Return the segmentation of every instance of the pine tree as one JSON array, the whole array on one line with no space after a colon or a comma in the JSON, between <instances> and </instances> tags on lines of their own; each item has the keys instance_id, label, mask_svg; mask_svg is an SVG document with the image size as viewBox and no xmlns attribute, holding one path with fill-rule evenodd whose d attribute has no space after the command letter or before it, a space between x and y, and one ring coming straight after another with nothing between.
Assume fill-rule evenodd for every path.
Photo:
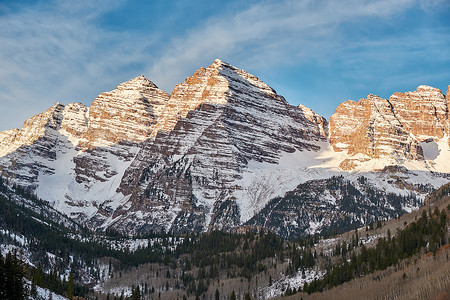
<instances>
[{"instance_id":1,"label":"pine tree","mask_svg":"<svg viewBox=\"0 0 450 300\"><path fill-rule=\"evenodd\" d=\"M138 284L135 289L133 289L132 295L131 299L134 300L140 300L141 298L140 289Z\"/></svg>"},{"instance_id":2,"label":"pine tree","mask_svg":"<svg viewBox=\"0 0 450 300\"><path fill-rule=\"evenodd\" d=\"M0 299L4 299L6 295L5 296L6 291L5 278L5 271L4 260L1 254L1 250L0 253Z\"/></svg>"},{"instance_id":3,"label":"pine tree","mask_svg":"<svg viewBox=\"0 0 450 300\"><path fill-rule=\"evenodd\" d=\"M43 286L43 273L42 268L40 263L35 271L34 270L33 277L33 283L34 283L38 286Z\"/></svg>"},{"instance_id":4,"label":"pine tree","mask_svg":"<svg viewBox=\"0 0 450 300\"><path fill-rule=\"evenodd\" d=\"M218 289L216 289L215 294L215 300L220 300L220 294Z\"/></svg>"},{"instance_id":5,"label":"pine tree","mask_svg":"<svg viewBox=\"0 0 450 300\"><path fill-rule=\"evenodd\" d=\"M74 295L74 283L73 272L70 272L69 277L67 284L67 288L66 295L67 293L67 298L72 299Z\"/></svg>"},{"instance_id":6,"label":"pine tree","mask_svg":"<svg viewBox=\"0 0 450 300\"><path fill-rule=\"evenodd\" d=\"M234 290L233 289L231 296L230 295L230 300L237 300L236 295Z\"/></svg>"},{"instance_id":7,"label":"pine tree","mask_svg":"<svg viewBox=\"0 0 450 300\"><path fill-rule=\"evenodd\" d=\"M3 266L2 279L1 277L2 285L2 294L3 299L11 299L18 300L25 299L26 295L28 292L24 284L24 271L22 263L17 257L16 253L12 254L8 253L4 261Z\"/></svg>"}]
</instances>

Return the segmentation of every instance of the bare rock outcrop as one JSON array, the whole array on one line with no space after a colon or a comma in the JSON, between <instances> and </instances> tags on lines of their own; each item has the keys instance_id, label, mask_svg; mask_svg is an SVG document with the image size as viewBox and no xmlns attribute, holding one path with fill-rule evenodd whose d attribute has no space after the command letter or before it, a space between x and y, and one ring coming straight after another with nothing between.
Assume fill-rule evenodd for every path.
<instances>
[{"instance_id":1,"label":"bare rock outcrop","mask_svg":"<svg viewBox=\"0 0 450 300\"><path fill-rule=\"evenodd\" d=\"M370 94L366 99L362 99L357 102L347 101L338 106L335 112L330 119L330 142L335 151L347 151L349 155L354 156L340 163L343 169L353 169L359 162L377 158L388 157L400 162L404 160L424 160L423 153L420 143L428 139L441 140L448 131L448 103L440 90L427 86L418 86L417 91L404 93L395 93L387 100Z\"/></svg>"}]
</instances>

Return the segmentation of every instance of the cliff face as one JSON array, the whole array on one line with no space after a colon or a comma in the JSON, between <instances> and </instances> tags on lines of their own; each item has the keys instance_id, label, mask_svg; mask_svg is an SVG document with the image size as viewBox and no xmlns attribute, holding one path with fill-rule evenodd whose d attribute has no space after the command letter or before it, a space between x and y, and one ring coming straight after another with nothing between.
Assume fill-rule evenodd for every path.
<instances>
[{"instance_id":1,"label":"cliff face","mask_svg":"<svg viewBox=\"0 0 450 300\"><path fill-rule=\"evenodd\" d=\"M104 182L110 181L114 177L116 181L120 181L124 169L129 165L136 154L138 144L149 138L160 115L170 96L142 75L127 82L120 84L113 91L100 94L93 102L89 110L87 121L87 127L75 147L81 151L73 159L75 166L76 182L84 184L86 188L90 188L99 181Z\"/></svg>"},{"instance_id":2,"label":"cliff face","mask_svg":"<svg viewBox=\"0 0 450 300\"><path fill-rule=\"evenodd\" d=\"M389 101L392 105L394 109L394 113L407 132L411 133L420 142L429 138L442 139L447 132L448 112L448 104L442 92L438 89L423 85L418 87L415 92L399 93L395 93L390 97Z\"/></svg>"},{"instance_id":3,"label":"cliff face","mask_svg":"<svg viewBox=\"0 0 450 300\"><path fill-rule=\"evenodd\" d=\"M446 96L447 103L447 107L450 107L450 86L449 84Z\"/></svg>"},{"instance_id":4,"label":"cliff face","mask_svg":"<svg viewBox=\"0 0 450 300\"><path fill-rule=\"evenodd\" d=\"M70 144L70 142L78 139L84 131L86 127L86 118L87 108L81 104L72 104L65 106L58 103L45 112L32 117L25 121L22 129L8 130L0 134L0 164L6 176L16 178L19 183L35 188L39 179L39 174L53 174L53 170L49 164L57 159L57 153L60 146L65 143ZM61 140L60 131L64 133L65 140Z\"/></svg>"},{"instance_id":5,"label":"cliff face","mask_svg":"<svg viewBox=\"0 0 450 300\"><path fill-rule=\"evenodd\" d=\"M399 93L393 94L388 101L377 96L371 95L357 102L347 101L338 106L335 113L330 119L330 142L334 150L339 152L346 150L349 155L353 156L360 155L343 161L340 166L345 170L353 169L360 162L376 158L386 157L394 159L400 162L404 160L423 160L423 150L420 143L431 139L438 141L448 134L448 103L440 90L426 86L419 86L415 92Z\"/></svg>"}]
</instances>

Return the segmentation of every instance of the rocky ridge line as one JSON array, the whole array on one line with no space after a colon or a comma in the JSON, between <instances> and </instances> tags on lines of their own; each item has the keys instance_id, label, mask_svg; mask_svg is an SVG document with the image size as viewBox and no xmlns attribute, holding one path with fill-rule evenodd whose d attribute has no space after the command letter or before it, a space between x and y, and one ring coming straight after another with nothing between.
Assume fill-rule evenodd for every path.
<instances>
[{"instance_id":1,"label":"rocky ridge line","mask_svg":"<svg viewBox=\"0 0 450 300\"><path fill-rule=\"evenodd\" d=\"M415 92L395 93L387 100L374 95L369 95L366 99L362 99L356 102L350 100L340 104L330 119L330 143L335 151L346 151L351 157L342 162L340 166L347 171L353 169L362 162L375 158L387 157L395 159L399 163L405 160L424 160L423 150L419 143L429 140L437 141L449 135L448 110L449 106L448 102L449 96L445 97L439 89L421 85Z\"/></svg>"},{"instance_id":2,"label":"rocky ridge line","mask_svg":"<svg viewBox=\"0 0 450 300\"><path fill-rule=\"evenodd\" d=\"M372 160L390 158L382 163L382 169L390 164L401 165L405 162L424 162L425 172L390 172L387 181L374 173L368 177L372 184L382 184L384 189L404 190L422 180L436 184L445 179L445 174L422 175L433 169L424 152L424 143L442 142L448 135L448 120L449 94L445 97L439 90L421 85L416 92L396 93L388 100L372 95L358 102L348 101L340 105L328 123L324 118L302 105L294 107L258 78L219 59L208 67L200 69L175 87L171 95L160 90L142 75L119 85L113 91L100 94L89 108L79 103L65 105L59 104L26 121L23 128L0 132L0 171L14 182L34 189L40 197L49 201L57 209L94 229L114 228L127 233L147 232L151 230L200 231L209 228L233 228L246 222L269 202L308 180L323 179L342 174ZM340 168L336 169L332 163L337 159ZM334 150L327 151L328 141ZM397 184L400 177L403 185Z\"/></svg>"}]
</instances>

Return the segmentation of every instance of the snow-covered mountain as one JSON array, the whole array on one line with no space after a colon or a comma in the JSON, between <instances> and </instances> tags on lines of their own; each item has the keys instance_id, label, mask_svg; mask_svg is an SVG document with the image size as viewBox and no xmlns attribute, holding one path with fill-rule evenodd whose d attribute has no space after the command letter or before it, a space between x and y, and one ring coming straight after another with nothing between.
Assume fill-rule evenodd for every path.
<instances>
[{"instance_id":1,"label":"snow-covered mountain","mask_svg":"<svg viewBox=\"0 0 450 300\"><path fill-rule=\"evenodd\" d=\"M122 84L112 91L100 94L89 108L80 103L58 104L24 122L23 128L0 132L0 166L3 176L36 192L39 197L50 202L54 208L93 229L113 228L129 233L165 230L186 231L236 227L250 220L275 198L280 197L310 181L316 181L317 197L328 198L330 193L320 181L335 176L343 176L354 184L362 176L373 186L381 191L422 198L429 189L447 183L450 166L445 162L450 155L448 110L449 100L437 89L421 85L415 93L394 94L388 101L372 95L358 102L347 101L340 105L328 123L325 119L302 105L295 107L256 77L219 60L208 67L200 69L174 88L170 96L142 75ZM411 209L411 203L406 201L401 210ZM313 231L312 225L304 230Z\"/></svg>"}]
</instances>

